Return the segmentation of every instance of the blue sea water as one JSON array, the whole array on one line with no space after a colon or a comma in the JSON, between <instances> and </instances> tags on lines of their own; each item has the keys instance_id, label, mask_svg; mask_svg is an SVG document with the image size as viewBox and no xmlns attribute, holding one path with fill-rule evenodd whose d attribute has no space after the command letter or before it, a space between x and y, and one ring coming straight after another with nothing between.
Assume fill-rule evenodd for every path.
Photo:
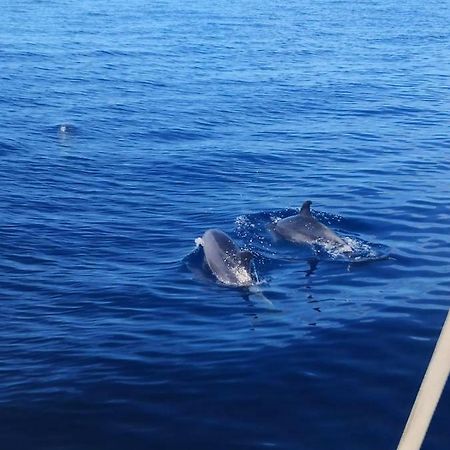
<instances>
[{"instance_id":1,"label":"blue sea water","mask_svg":"<svg viewBox=\"0 0 450 450\"><path fill-rule=\"evenodd\" d=\"M0 47L0 449L5 450L100 450L121 449L246 450L272 448L282 450L378 450L396 447L450 303L450 44L450 7L449 2L374 0L203 1L8 0L1 2ZM195 238L215 226L255 253L261 292L276 308L270 308L255 295L202 279L189 263L195 254ZM312 200L315 214L341 235L356 242L365 255L358 262L271 240L266 223L293 213L306 198ZM447 385L427 437L423 450L449 449L450 389Z\"/></svg>"}]
</instances>

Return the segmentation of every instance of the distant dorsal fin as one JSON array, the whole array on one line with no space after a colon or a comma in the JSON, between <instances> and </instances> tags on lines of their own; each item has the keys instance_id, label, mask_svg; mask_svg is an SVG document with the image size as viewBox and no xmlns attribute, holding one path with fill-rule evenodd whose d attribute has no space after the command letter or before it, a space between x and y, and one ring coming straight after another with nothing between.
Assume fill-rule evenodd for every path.
<instances>
[{"instance_id":1,"label":"distant dorsal fin","mask_svg":"<svg viewBox=\"0 0 450 450\"><path fill-rule=\"evenodd\" d=\"M309 200L308 200L304 202L301 208L300 214L304 216L311 216L310 205L311 207L312 202Z\"/></svg>"},{"instance_id":2,"label":"distant dorsal fin","mask_svg":"<svg viewBox=\"0 0 450 450\"><path fill-rule=\"evenodd\" d=\"M249 251L245 251L245 250L239 252L240 259L242 264L245 268L245 269L249 271L250 270L250 266L253 256L253 254Z\"/></svg>"}]
</instances>

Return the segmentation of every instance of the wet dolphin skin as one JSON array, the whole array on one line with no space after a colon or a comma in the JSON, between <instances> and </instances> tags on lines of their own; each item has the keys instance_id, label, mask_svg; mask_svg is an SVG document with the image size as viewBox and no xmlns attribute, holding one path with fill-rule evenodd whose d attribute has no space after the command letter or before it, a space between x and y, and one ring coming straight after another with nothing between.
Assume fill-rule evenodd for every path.
<instances>
[{"instance_id":1,"label":"wet dolphin skin","mask_svg":"<svg viewBox=\"0 0 450 450\"><path fill-rule=\"evenodd\" d=\"M210 229L205 232L201 239L200 244L203 248L206 262L214 276L223 284L235 286L247 286L251 285L255 282L252 277L250 265L252 257L251 253L247 251L241 251L229 236L222 231L217 229Z\"/></svg>"},{"instance_id":2,"label":"wet dolphin skin","mask_svg":"<svg viewBox=\"0 0 450 450\"><path fill-rule=\"evenodd\" d=\"M336 233L313 217L310 210L312 202L308 200L303 203L300 213L278 221L273 225L273 229L278 235L287 240L296 243L303 243L312 244L316 243L323 244L331 244L340 247L345 252L352 252L352 247L336 234Z\"/></svg>"}]
</instances>

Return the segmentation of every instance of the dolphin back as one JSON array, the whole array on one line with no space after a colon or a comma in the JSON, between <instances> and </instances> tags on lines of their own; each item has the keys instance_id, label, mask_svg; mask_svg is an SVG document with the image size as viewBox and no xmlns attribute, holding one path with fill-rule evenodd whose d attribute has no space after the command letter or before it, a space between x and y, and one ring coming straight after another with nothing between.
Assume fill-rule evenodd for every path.
<instances>
[{"instance_id":1,"label":"dolphin back","mask_svg":"<svg viewBox=\"0 0 450 450\"><path fill-rule=\"evenodd\" d=\"M252 256L250 252L240 250L229 236L220 230L212 229L205 232L202 239L202 243L206 261L210 269L219 281L225 284L239 286L247 286L253 284L250 267Z\"/></svg>"},{"instance_id":2,"label":"dolphin back","mask_svg":"<svg viewBox=\"0 0 450 450\"><path fill-rule=\"evenodd\" d=\"M305 243L312 244L316 242L326 242L344 247L348 250L345 251L351 251L350 246L332 230L312 216L310 208L312 201L305 201L302 206L299 214L282 219L275 224L275 231L284 238L290 241L298 243Z\"/></svg>"}]
</instances>

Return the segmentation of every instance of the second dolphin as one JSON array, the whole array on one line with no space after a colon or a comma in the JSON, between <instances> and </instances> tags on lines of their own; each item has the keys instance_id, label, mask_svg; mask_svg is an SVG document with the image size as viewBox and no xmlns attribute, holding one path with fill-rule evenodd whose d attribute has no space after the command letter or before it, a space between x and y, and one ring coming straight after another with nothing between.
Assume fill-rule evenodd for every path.
<instances>
[{"instance_id":1,"label":"second dolphin","mask_svg":"<svg viewBox=\"0 0 450 450\"><path fill-rule=\"evenodd\" d=\"M278 235L287 240L296 243L331 245L338 248L341 252L353 252L352 247L340 237L336 233L313 217L310 210L312 202L308 200L303 203L300 213L280 220L271 225L271 229Z\"/></svg>"}]
</instances>

